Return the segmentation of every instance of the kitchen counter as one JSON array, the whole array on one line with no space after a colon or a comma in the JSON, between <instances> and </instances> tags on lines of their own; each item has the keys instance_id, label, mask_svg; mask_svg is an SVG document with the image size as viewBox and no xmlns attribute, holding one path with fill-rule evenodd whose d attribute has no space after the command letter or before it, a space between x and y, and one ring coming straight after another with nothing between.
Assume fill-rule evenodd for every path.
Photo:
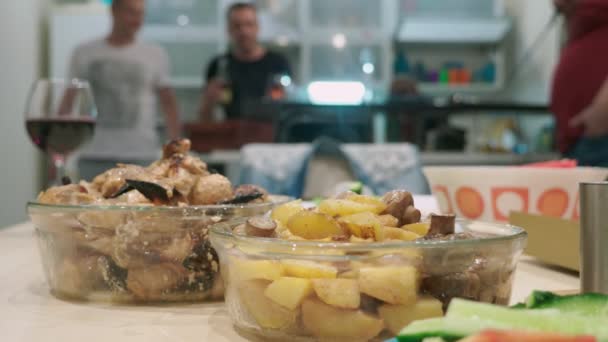
<instances>
[{"instance_id":1,"label":"kitchen counter","mask_svg":"<svg viewBox=\"0 0 608 342\"><path fill-rule=\"evenodd\" d=\"M149 342L180 341L206 341L221 342L248 341L235 332L223 303L214 303L183 305L145 306L131 306L61 301L49 294L49 290L45 282L38 253L32 224L26 223L0 229L0 247L3 257L0 263L0 322L1 340L14 342L23 341L99 342L144 341ZM580 283L576 274L543 265L526 256L517 268L512 296L512 302L522 301L533 289L539 289L559 291L566 290L576 290Z\"/></svg>"}]
</instances>

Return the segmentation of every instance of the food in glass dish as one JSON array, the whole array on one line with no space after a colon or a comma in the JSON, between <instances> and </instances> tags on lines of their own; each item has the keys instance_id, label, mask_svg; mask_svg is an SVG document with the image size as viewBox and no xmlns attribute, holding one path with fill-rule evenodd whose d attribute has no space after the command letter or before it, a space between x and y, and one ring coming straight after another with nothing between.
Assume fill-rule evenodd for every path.
<instances>
[{"instance_id":1,"label":"food in glass dish","mask_svg":"<svg viewBox=\"0 0 608 342\"><path fill-rule=\"evenodd\" d=\"M164 146L163 158L146 167L131 165L120 165L101 174L91 181L50 188L40 194L37 202L28 204L28 211L35 226L44 268L52 292L58 296L75 299L133 302L188 301L223 298L223 287L219 271L219 260L208 239L208 227L212 224L235 217L259 215L271 209L278 203L287 201L284 197L270 195L262 188L252 185L234 187L228 179L221 175L211 173L203 161L189 153L190 144L189 140L177 140Z\"/></svg>"},{"instance_id":2,"label":"food in glass dish","mask_svg":"<svg viewBox=\"0 0 608 342\"><path fill-rule=\"evenodd\" d=\"M276 207L269 215L220 223L212 227L211 240L220 257L226 288L226 300L230 315L239 329L268 338L286 339L295 337L336 340L370 340L393 336L414 320L442 316L451 299L457 297L492 303L508 304L514 270L524 245L527 234L519 228L503 225L457 221L454 216L432 215L429 220L421 221L420 211L415 208L412 195L405 191L391 191L380 198L364 196L348 192L320 202L316 208L307 208L298 200Z\"/></svg>"}]
</instances>

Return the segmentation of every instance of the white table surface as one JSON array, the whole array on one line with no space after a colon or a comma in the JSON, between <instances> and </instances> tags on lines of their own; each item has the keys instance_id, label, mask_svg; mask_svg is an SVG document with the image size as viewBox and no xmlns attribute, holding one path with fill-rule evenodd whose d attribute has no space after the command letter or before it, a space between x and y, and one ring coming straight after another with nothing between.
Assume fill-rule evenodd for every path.
<instances>
[{"instance_id":1,"label":"white table surface","mask_svg":"<svg viewBox=\"0 0 608 342\"><path fill-rule=\"evenodd\" d=\"M155 306L120 306L109 304L99 304L68 302L57 299L50 295L42 271L32 226L28 223L0 229L0 249L2 257L0 264L0 341L25 341L98 342L144 341L148 342L175 341L215 341L247 341L235 332L222 303L187 305ZM577 290L579 285L579 278L574 274L537 263L532 258L524 257L516 271L512 302L522 301L533 289L558 290Z\"/></svg>"}]
</instances>

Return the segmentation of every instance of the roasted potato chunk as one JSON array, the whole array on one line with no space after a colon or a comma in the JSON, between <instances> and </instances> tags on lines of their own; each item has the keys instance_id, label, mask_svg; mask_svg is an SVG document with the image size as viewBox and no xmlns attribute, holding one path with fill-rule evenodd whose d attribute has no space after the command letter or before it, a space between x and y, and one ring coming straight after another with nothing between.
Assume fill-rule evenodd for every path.
<instances>
[{"instance_id":1,"label":"roasted potato chunk","mask_svg":"<svg viewBox=\"0 0 608 342\"><path fill-rule=\"evenodd\" d=\"M290 218L287 224L287 227L292 234L296 235L309 240L313 240L322 239L345 235L343 230L336 220L326 214L309 211L301 211Z\"/></svg>"}]
</instances>

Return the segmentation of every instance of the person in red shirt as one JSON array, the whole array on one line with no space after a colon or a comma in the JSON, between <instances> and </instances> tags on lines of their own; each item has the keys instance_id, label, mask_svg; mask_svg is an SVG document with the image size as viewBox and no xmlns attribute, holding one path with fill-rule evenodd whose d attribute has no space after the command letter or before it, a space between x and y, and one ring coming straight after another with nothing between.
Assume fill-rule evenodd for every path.
<instances>
[{"instance_id":1,"label":"person in red shirt","mask_svg":"<svg viewBox=\"0 0 608 342\"><path fill-rule=\"evenodd\" d=\"M608 166L608 0L554 0L557 10L564 14L567 20L568 38L554 75L551 99L551 109L556 118L558 148L565 156L577 159L580 165Z\"/></svg>"}]
</instances>

